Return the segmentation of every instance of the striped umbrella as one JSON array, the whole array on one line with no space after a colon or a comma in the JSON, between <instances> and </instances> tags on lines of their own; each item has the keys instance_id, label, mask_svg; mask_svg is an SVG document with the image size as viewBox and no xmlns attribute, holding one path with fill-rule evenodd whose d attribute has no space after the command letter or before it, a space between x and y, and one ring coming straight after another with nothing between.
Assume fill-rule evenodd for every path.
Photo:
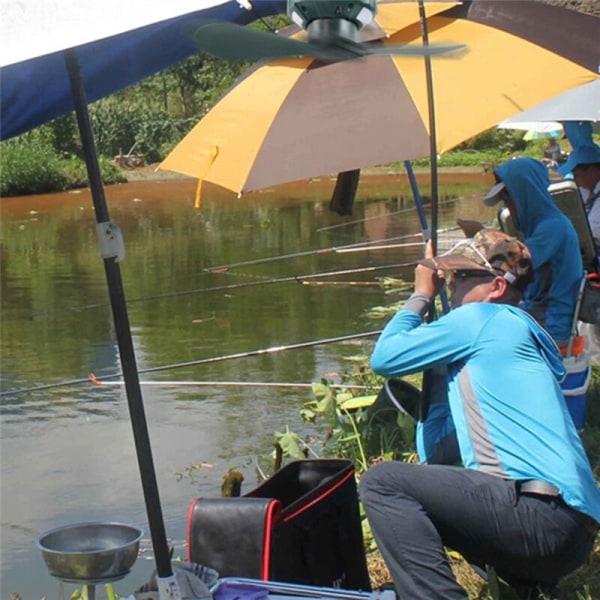
<instances>
[{"instance_id":1,"label":"striped umbrella","mask_svg":"<svg viewBox=\"0 0 600 600\"><path fill-rule=\"evenodd\" d=\"M469 50L453 57L432 58L432 90L428 83L423 59L400 56L371 56L327 64L311 58L284 58L254 66L192 130L161 164L159 168L177 171L240 193L291 181L348 171L368 166L427 156L430 151L429 101L434 97L437 126L435 145L440 154L510 116L559 93L598 77L596 60L600 53L599 18L535 2L508 2L489 0L474 0L427 18L430 44L465 43ZM422 27L416 22L383 41L384 46L420 43Z\"/></svg>"}]
</instances>

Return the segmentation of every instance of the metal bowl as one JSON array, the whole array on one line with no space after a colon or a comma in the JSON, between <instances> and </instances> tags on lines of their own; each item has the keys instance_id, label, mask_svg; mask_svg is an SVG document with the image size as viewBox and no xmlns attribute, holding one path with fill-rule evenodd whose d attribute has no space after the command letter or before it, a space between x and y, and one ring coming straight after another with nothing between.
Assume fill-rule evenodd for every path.
<instances>
[{"instance_id":1,"label":"metal bowl","mask_svg":"<svg viewBox=\"0 0 600 600\"><path fill-rule=\"evenodd\" d=\"M84 582L104 582L117 580L125 576L137 559L140 541L143 534L142 530L132 525L108 522L87 522L63 526L42 533L36 540L50 574L65 581Z\"/></svg>"}]
</instances>

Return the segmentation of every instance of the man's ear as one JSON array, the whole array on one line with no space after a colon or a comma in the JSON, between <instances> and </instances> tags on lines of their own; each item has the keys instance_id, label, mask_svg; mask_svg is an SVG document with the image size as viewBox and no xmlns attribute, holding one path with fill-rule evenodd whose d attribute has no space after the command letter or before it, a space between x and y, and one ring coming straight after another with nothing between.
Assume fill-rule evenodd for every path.
<instances>
[{"instance_id":1,"label":"man's ear","mask_svg":"<svg viewBox=\"0 0 600 600\"><path fill-rule=\"evenodd\" d=\"M496 276L491 283L492 289L488 297L488 302L497 302L502 299L506 292L508 288L509 283L504 277L500 276Z\"/></svg>"}]
</instances>

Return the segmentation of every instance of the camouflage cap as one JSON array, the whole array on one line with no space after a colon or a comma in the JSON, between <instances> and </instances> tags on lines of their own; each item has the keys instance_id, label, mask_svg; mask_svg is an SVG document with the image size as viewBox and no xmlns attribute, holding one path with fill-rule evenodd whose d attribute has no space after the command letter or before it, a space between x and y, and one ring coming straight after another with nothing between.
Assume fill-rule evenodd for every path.
<instances>
[{"instance_id":1,"label":"camouflage cap","mask_svg":"<svg viewBox=\"0 0 600 600\"><path fill-rule=\"evenodd\" d=\"M448 251L432 259L421 260L419 263L430 268L451 271L488 271L493 275L503 276L510 283L522 291L533 278L533 270L530 251L521 241L501 231L482 229L473 237L462 240L457 243Z\"/></svg>"}]
</instances>

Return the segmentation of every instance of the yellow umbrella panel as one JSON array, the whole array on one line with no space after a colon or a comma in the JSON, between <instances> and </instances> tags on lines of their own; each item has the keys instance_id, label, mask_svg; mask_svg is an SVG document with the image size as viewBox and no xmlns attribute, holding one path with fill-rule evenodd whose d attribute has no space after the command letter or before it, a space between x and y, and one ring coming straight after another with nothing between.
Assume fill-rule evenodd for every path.
<instances>
[{"instance_id":1,"label":"yellow umbrella panel","mask_svg":"<svg viewBox=\"0 0 600 600\"><path fill-rule=\"evenodd\" d=\"M462 53L458 59L437 58L432 65L438 153L444 153L471 137L495 125L502 120L557 94L596 79L597 75L589 69L533 43L492 27L469 21L447 19L439 16L429 20L429 39L432 44L458 39L467 45L468 50ZM428 93L423 66L418 61L396 56L393 61L402 80L421 114L426 115ZM419 38L420 33L417 27L412 27L388 39L385 44L409 43Z\"/></svg>"},{"instance_id":2,"label":"yellow umbrella panel","mask_svg":"<svg viewBox=\"0 0 600 600\"><path fill-rule=\"evenodd\" d=\"M428 156L430 149L428 95L433 94L437 124L437 149L442 153L504 119L561 92L598 77L586 53L583 59L577 57L578 45L587 44L593 57L599 42L593 34L600 20L562 9L547 13L567 31L577 29L580 38L566 52L558 39L555 52L543 45L469 18L454 16L455 8L427 19L430 43L462 42L469 48L455 56L432 58L433 90L428 89L423 57L369 55L359 59L324 64L315 59L283 59L259 66L246 76L206 115L163 162L159 168L181 172L241 193L286 182L358 169L367 166ZM420 26L414 24L385 40L385 46L420 42ZM542 20L549 7L536 3L544 12L533 13L529 21L539 21L539 29L552 35L554 29ZM531 9L531 2L510 2L510 10Z\"/></svg>"}]
</instances>

